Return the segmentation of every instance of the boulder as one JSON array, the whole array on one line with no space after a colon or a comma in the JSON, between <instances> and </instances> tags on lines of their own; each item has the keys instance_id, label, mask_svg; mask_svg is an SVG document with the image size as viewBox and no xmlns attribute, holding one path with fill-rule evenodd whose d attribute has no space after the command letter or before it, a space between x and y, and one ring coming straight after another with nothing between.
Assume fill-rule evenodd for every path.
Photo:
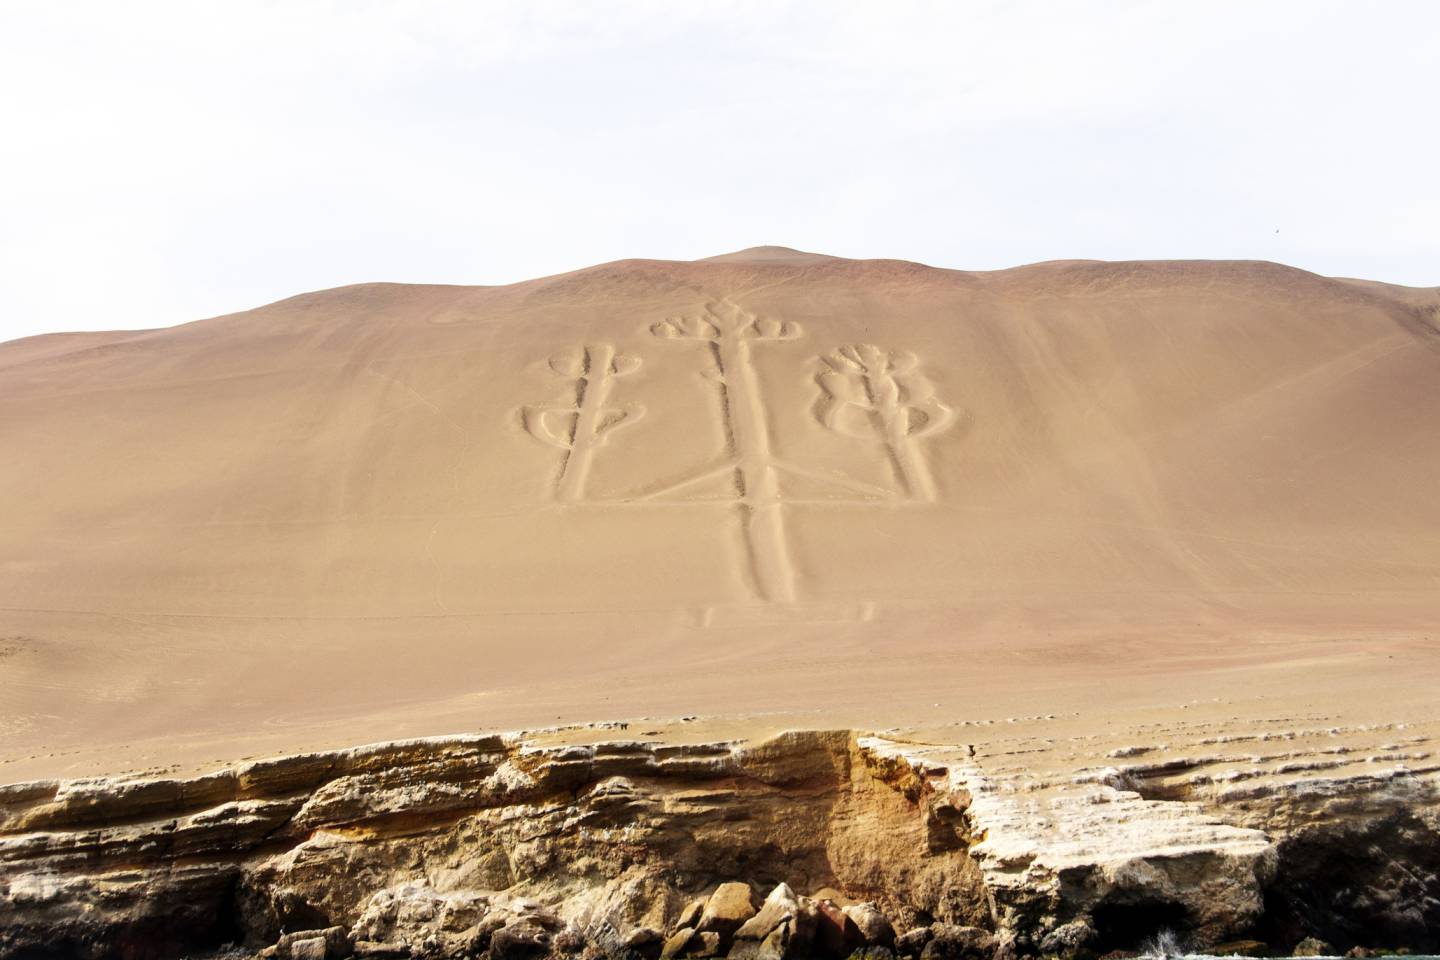
<instances>
[{"instance_id":1,"label":"boulder","mask_svg":"<svg viewBox=\"0 0 1440 960\"><path fill-rule=\"evenodd\" d=\"M550 909L531 902L522 902L520 906L522 922L538 926L542 929L552 934L559 932L566 927L566 923L560 916Z\"/></svg>"},{"instance_id":2,"label":"boulder","mask_svg":"<svg viewBox=\"0 0 1440 960\"><path fill-rule=\"evenodd\" d=\"M322 960L339 960L352 956L352 942L347 932L343 927L333 926L329 928L294 931L282 935L274 946L274 956L294 960L311 960L314 956ZM301 943L307 944L300 953L296 953L296 946ZM318 939L321 945L317 948L309 943Z\"/></svg>"},{"instance_id":3,"label":"boulder","mask_svg":"<svg viewBox=\"0 0 1440 960\"><path fill-rule=\"evenodd\" d=\"M894 947L897 954L907 957L918 957L932 936L932 928L927 926L913 928L897 936Z\"/></svg>"},{"instance_id":4,"label":"boulder","mask_svg":"<svg viewBox=\"0 0 1440 960\"><path fill-rule=\"evenodd\" d=\"M666 939L660 953L660 960L671 960L675 957L679 957L689 944L696 931L690 927L682 927Z\"/></svg>"},{"instance_id":5,"label":"boulder","mask_svg":"<svg viewBox=\"0 0 1440 960\"><path fill-rule=\"evenodd\" d=\"M810 899L800 898L791 920L791 938L803 952L801 956L808 956L813 946L818 925L818 906Z\"/></svg>"},{"instance_id":6,"label":"boulder","mask_svg":"<svg viewBox=\"0 0 1440 960\"><path fill-rule=\"evenodd\" d=\"M374 960L407 960L411 955L411 949L408 944L392 942L380 942L360 940L354 943L353 955L358 958L374 958Z\"/></svg>"},{"instance_id":7,"label":"boulder","mask_svg":"<svg viewBox=\"0 0 1440 960\"><path fill-rule=\"evenodd\" d=\"M322 936L292 941L289 946L289 954L290 960L328 960L326 939Z\"/></svg>"},{"instance_id":8,"label":"boulder","mask_svg":"<svg viewBox=\"0 0 1440 960\"><path fill-rule=\"evenodd\" d=\"M792 916L799 910L799 899L788 885L782 882L776 886L766 898L758 911L735 931L735 939L762 941L788 916Z\"/></svg>"},{"instance_id":9,"label":"boulder","mask_svg":"<svg viewBox=\"0 0 1440 960\"><path fill-rule=\"evenodd\" d=\"M817 902L828 900L842 908L849 906L855 902L841 891L829 886L818 889L809 898Z\"/></svg>"},{"instance_id":10,"label":"boulder","mask_svg":"<svg viewBox=\"0 0 1440 960\"><path fill-rule=\"evenodd\" d=\"M537 923L522 921L501 928L492 935L490 942L490 960L535 960L550 954L551 934Z\"/></svg>"},{"instance_id":11,"label":"boulder","mask_svg":"<svg viewBox=\"0 0 1440 960\"><path fill-rule=\"evenodd\" d=\"M809 951L800 951L793 943L792 928L792 917L783 920L770 932L759 946L755 954L756 960L798 960Z\"/></svg>"},{"instance_id":12,"label":"boulder","mask_svg":"<svg viewBox=\"0 0 1440 960\"><path fill-rule=\"evenodd\" d=\"M937 923L930 926L930 937L920 954L921 960L989 960L994 950L995 938L990 932L976 927Z\"/></svg>"},{"instance_id":13,"label":"boulder","mask_svg":"<svg viewBox=\"0 0 1440 960\"><path fill-rule=\"evenodd\" d=\"M895 954L888 946L869 946L863 947L851 953L846 960L895 960Z\"/></svg>"},{"instance_id":14,"label":"boulder","mask_svg":"<svg viewBox=\"0 0 1440 960\"><path fill-rule=\"evenodd\" d=\"M1335 952L1334 947L1326 941L1313 937L1307 937L1299 942L1292 952L1292 956L1301 957L1334 956Z\"/></svg>"},{"instance_id":15,"label":"boulder","mask_svg":"<svg viewBox=\"0 0 1440 960\"><path fill-rule=\"evenodd\" d=\"M787 916L764 938L756 955L756 960L802 960L811 956L818 920L818 912L814 904L806 899L797 903L794 914Z\"/></svg>"},{"instance_id":16,"label":"boulder","mask_svg":"<svg viewBox=\"0 0 1440 960\"><path fill-rule=\"evenodd\" d=\"M707 903L707 898L702 897L691 901L684 907L671 930L676 931L686 928L695 929L698 924Z\"/></svg>"},{"instance_id":17,"label":"boulder","mask_svg":"<svg viewBox=\"0 0 1440 960\"><path fill-rule=\"evenodd\" d=\"M1062 925L1049 932L1040 942L1040 951L1044 954L1065 958L1076 957L1088 949L1098 938L1097 932L1087 920L1079 919Z\"/></svg>"},{"instance_id":18,"label":"boulder","mask_svg":"<svg viewBox=\"0 0 1440 960\"><path fill-rule=\"evenodd\" d=\"M762 943L756 940L736 938L733 942L730 949L726 955L727 960L758 960L759 953Z\"/></svg>"},{"instance_id":19,"label":"boulder","mask_svg":"<svg viewBox=\"0 0 1440 960\"><path fill-rule=\"evenodd\" d=\"M721 956L721 949L722 939L720 934L714 931L696 931L687 944L682 954L684 958L712 958Z\"/></svg>"},{"instance_id":20,"label":"boulder","mask_svg":"<svg viewBox=\"0 0 1440 960\"><path fill-rule=\"evenodd\" d=\"M816 902L817 921L815 944L818 954L836 958L845 958L855 950L865 946L866 940L856 924L843 910L829 899Z\"/></svg>"},{"instance_id":21,"label":"boulder","mask_svg":"<svg viewBox=\"0 0 1440 960\"><path fill-rule=\"evenodd\" d=\"M715 932L727 941L748 920L756 915L750 888L747 883L729 882L720 885L706 903L696 928L699 932Z\"/></svg>"},{"instance_id":22,"label":"boulder","mask_svg":"<svg viewBox=\"0 0 1440 960\"><path fill-rule=\"evenodd\" d=\"M573 954L581 952L585 945L584 938L578 930L571 928L566 928L554 936L552 943L553 951L560 954Z\"/></svg>"},{"instance_id":23,"label":"boulder","mask_svg":"<svg viewBox=\"0 0 1440 960\"><path fill-rule=\"evenodd\" d=\"M625 936L620 944L626 952L635 954L643 958L658 958L666 938L658 931L650 927L638 927Z\"/></svg>"},{"instance_id":24,"label":"boulder","mask_svg":"<svg viewBox=\"0 0 1440 960\"><path fill-rule=\"evenodd\" d=\"M490 914L480 921L470 933L468 940L470 952L478 954L488 950L494 934L504 927L507 922L507 918L504 914L496 912Z\"/></svg>"},{"instance_id":25,"label":"boulder","mask_svg":"<svg viewBox=\"0 0 1440 960\"><path fill-rule=\"evenodd\" d=\"M438 931L450 934L460 933L473 928L485 918L490 910L487 898L468 892L448 894L440 906L436 920Z\"/></svg>"},{"instance_id":26,"label":"boulder","mask_svg":"<svg viewBox=\"0 0 1440 960\"><path fill-rule=\"evenodd\" d=\"M433 952L458 955L488 948L490 932L505 924L508 910L491 911L490 897L471 891L440 892L422 883L404 883L376 891L363 900L359 914L347 936L357 942L363 941L373 944L405 944L415 948L417 953L429 949ZM339 947L334 935L344 931L327 931L331 951ZM426 947L433 940L435 947Z\"/></svg>"},{"instance_id":27,"label":"boulder","mask_svg":"<svg viewBox=\"0 0 1440 960\"><path fill-rule=\"evenodd\" d=\"M846 914L855 924L868 946L876 946L893 947L896 939L896 933L889 919L870 902L862 902L849 905L844 908Z\"/></svg>"}]
</instances>

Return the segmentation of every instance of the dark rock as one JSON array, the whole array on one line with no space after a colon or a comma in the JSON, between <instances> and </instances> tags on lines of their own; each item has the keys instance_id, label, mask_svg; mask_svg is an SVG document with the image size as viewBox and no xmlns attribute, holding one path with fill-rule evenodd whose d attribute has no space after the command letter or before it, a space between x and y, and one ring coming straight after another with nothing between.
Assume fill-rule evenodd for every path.
<instances>
[{"instance_id":1,"label":"dark rock","mask_svg":"<svg viewBox=\"0 0 1440 960\"><path fill-rule=\"evenodd\" d=\"M565 921L552 911L545 908L530 908L523 915L522 922L533 924L552 934L557 933L566 927Z\"/></svg>"},{"instance_id":2,"label":"dark rock","mask_svg":"<svg viewBox=\"0 0 1440 960\"><path fill-rule=\"evenodd\" d=\"M527 921L506 925L491 936L490 953L491 960L535 960L550 953L552 935L538 924Z\"/></svg>"},{"instance_id":3,"label":"dark rock","mask_svg":"<svg viewBox=\"0 0 1440 960\"><path fill-rule=\"evenodd\" d=\"M681 955L688 945L691 939L695 934L695 929L688 927L682 927L665 940L660 956L661 960L670 960Z\"/></svg>"},{"instance_id":4,"label":"dark rock","mask_svg":"<svg viewBox=\"0 0 1440 960\"><path fill-rule=\"evenodd\" d=\"M552 942L554 953L569 954L579 953L585 946L585 941L583 937L576 929L566 929L555 935Z\"/></svg>"},{"instance_id":5,"label":"dark rock","mask_svg":"<svg viewBox=\"0 0 1440 960\"><path fill-rule=\"evenodd\" d=\"M981 928L940 923L930 926L931 935L920 954L922 960L989 960L994 949L995 939L991 933Z\"/></svg>"},{"instance_id":6,"label":"dark rock","mask_svg":"<svg viewBox=\"0 0 1440 960\"><path fill-rule=\"evenodd\" d=\"M757 960L762 945L759 941L748 939L740 939L736 938L726 956L728 960Z\"/></svg>"},{"instance_id":7,"label":"dark rock","mask_svg":"<svg viewBox=\"0 0 1440 960\"><path fill-rule=\"evenodd\" d=\"M1269 957L1273 954L1270 948L1265 942L1254 940L1236 940L1215 945L1207 950L1211 955L1216 956Z\"/></svg>"},{"instance_id":8,"label":"dark rock","mask_svg":"<svg viewBox=\"0 0 1440 960\"><path fill-rule=\"evenodd\" d=\"M657 956L665 941L664 935L657 930L649 927L640 927L633 930L622 939L621 945L624 949L646 955L651 951Z\"/></svg>"},{"instance_id":9,"label":"dark rock","mask_svg":"<svg viewBox=\"0 0 1440 960\"><path fill-rule=\"evenodd\" d=\"M846 960L895 960L895 953L887 946L865 946L851 953Z\"/></svg>"},{"instance_id":10,"label":"dark rock","mask_svg":"<svg viewBox=\"0 0 1440 960\"><path fill-rule=\"evenodd\" d=\"M792 944L792 918L786 918L771 931L759 946L756 952L756 960L793 960L805 956L805 952L796 949Z\"/></svg>"},{"instance_id":11,"label":"dark rock","mask_svg":"<svg viewBox=\"0 0 1440 960\"><path fill-rule=\"evenodd\" d=\"M872 904L867 902L862 902L845 907L845 912L855 924L869 946L893 947L896 939L896 933L889 919Z\"/></svg>"},{"instance_id":12,"label":"dark rock","mask_svg":"<svg viewBox=\"0 0 1440 960\"><path fill-rule=\"evenodd\" d=\"M932 928L928 926L923 926L911 929L897 936L894 947L897 954L908 957L918 957L932 936Z\"/></svg>"},{"instance_id":13,"label":"dark rock","mask_svg":"<svg viewBox=\"0 0 1440 960\"><path fill-rule=\"evenodd\" d=\"M1042 954L1066 958L1073 958L1083 956L1098 938L1097 932L1087 920L1079 919L1059 926L1046 935L1040 942L1039 947Z\"/></svg>"},{"instance_id":14,"label":"dark rock","mask_svg":"<svg viewBox=\"0 0 1440 960\"><path fill-rule=\"evenodd\" d=\"M682 911L671 931L677 931L684 928L696 929L707 903L707 898L701 897L689 902Z\"/></svg>"},{"instance_id":15,"label":"dark rock","mask_svg":"<svg viewBox=\"0 0 1440 960\"><path fill-rule=\"evenodd\" d=\"M502 913L490 913L478 923L469 934L467 948L468 952L475 955L483 953L489 949L494 934L506 925L506 918Z\"/></svg>"},{"instance_id":16,"label":"dark rock","mask_svg":"<svg viewBox=\"0 0 1440 960\"><path fill-rule=\"evenodd\" d=\"M818 913L813 903L803 900L798 906L796 913L783 921L762 941L755 960L800 960L810 957L816 933Z\"/></svg>"},{"instance_id":17,"label":"dark rock","mask_svg":"<svg viewBox=\"0 0 1440 960\"><path fill-rule=\"evenodd\" d=\"M722 939L719 933L712 931L696 931L688 942L682 954L686 958L712 958L721 956L721 949Z\"/></svg>"},{"instance_id":18,"label":"dark rock","mask_svg":"<svg viewBox=\"0 0 1440 960\"><path fill-rule=\"evenodd\" d=\"M829 899L816 902L817 924L815 946L818 953L824 956L843 958L865 945L866 939L856 924L843 910Z\"/></svg>"},{"instance_id":19,"label":"dark rock","mask_svg":"<svg viewBox=\"0 0 1440 960\"><path fill-rule=\"evenodd\" d=\"M353 949L353 955L358 958L374 958L374 960L402 960L411 956L411 949L408 944L399 943L364 941L355 941Z\"/></svg>"}]
</instances>

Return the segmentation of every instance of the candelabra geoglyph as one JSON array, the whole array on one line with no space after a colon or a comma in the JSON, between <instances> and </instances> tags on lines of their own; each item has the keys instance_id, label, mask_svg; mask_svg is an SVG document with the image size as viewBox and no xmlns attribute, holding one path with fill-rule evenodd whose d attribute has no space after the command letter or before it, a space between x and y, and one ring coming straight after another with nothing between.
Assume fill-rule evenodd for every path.
<instances>
[{"instance_id":1,"label":"candelabra geoglyph","mask_svg":"<svg viewBox=\"0 0 1440 960\"><path fill-rule=\"evenodd\" d=\"M522 407L519 416L528 434L563 451L552 494L559 503L619 505L681 500L726 504L735 511L743 538L750 589L762 600L787 604L796 600L796 576L785 524L787 476L827 485L839 492L826 503L934 502L938 495L924 443L956 420L955 410L939 400L913 354L869 344L846 345L819 359L815 421L838 435L883 448L893 480L885 485L810 469L775 455L765 397L753 353L772 344L800 339L804 331L796 322L759 316L728 300L708 304L701 313L668 317L650 325L647 331L657 339L694 350L701 359L701 372L714 384L725 443L721 454L674 478L660 478L626 494L592 498L585 487L592 460L617 429L640 420L645 408L637 401L611 401L615 381L639 369L641 359L617 353L611 344L590 344L549 361L550 371L568 380L564 399ZM714 495L717 479L724 494Z\"/></svg>"}]
</instances>

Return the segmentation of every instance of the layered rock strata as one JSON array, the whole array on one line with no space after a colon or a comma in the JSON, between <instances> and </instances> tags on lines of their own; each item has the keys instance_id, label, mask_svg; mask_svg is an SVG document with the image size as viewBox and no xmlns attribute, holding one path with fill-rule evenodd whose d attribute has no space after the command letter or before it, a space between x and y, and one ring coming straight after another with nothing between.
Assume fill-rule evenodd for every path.
<instances>
[{"instance_id":1,"label":"layered rock strata","mask_svg":"<svg viewBox=\"0 0 1440 960\"><path fill-rule=\"evenodd\" d=\"M166 958L231 942L267 956L524 957L569 954L780 959L804 956L1072 956L1134 947L1168 928L1202 946L1253 936L1287 952L1309 936L1345 948L1362 942L1430 949L1440 944L1440 840L1433 769L1417 764L1253 778L1209 774L1227 755L1175 758L1141 746L1060 779L1029 777L967 747L920 744L844 731L787 733L767 741L683 745L636 741L552 745L523 735L434 738L266 760L187 779L139 777L22 783L0 788L0 957Z\"/></svg>"}]
</instances>

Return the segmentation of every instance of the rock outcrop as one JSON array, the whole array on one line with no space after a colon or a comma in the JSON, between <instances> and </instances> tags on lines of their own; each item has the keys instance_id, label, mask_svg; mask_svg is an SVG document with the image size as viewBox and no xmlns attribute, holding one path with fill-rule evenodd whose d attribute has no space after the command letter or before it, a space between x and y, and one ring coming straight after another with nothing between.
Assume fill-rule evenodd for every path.
<instances>
[{"instance_id":1,"label":"rock outcrop","mask_svg":"<svg viewBox=\"0 0 1440 960\"><path fill-rule=\"evenodd\" d=\"M1142 762L1029 784L987 769L971 748L922 745L837 731L784 734L766 742L680 745L635 741L541 745L520 735L436 738L267 760L188 779L124 778L39 782L0 787L0 957L164 958L233 942L260 956L285 958L490 956L496 960L568 955L775 960L805 956L1076 957L1135 947L1168 927L1204 946L1257 937L1286 952L1316 936L1345 949L1384 934L1390 946L1434 947L1440 880L1434 786L1428 771L1252 783L1240 794L1205 792L1197 781L1186 796L1147 797L1160 773Z\"/></svg>"}]
</instances>

